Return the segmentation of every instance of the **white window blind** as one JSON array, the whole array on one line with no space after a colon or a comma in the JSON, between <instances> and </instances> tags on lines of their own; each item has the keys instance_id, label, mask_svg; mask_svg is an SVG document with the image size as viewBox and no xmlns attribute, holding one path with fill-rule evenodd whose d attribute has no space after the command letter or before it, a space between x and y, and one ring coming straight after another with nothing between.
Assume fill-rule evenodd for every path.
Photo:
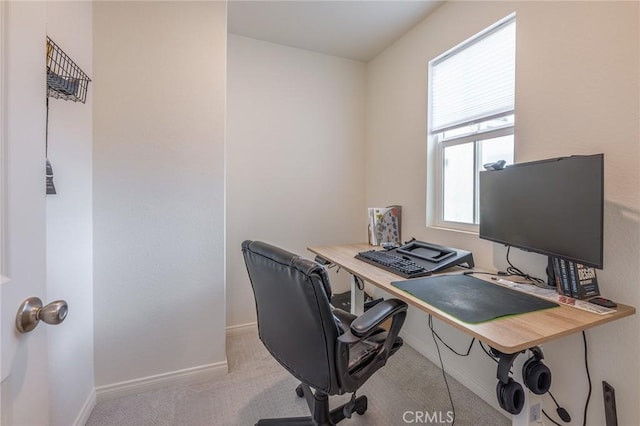
<instances>
[{"instance_id":1,"label":"white window blind","mask_svg":"<svg viewBox=\"0 0 640 426\"><path fill-rule=\"evenodd\" d=\"M491 29L481 37L474 40L471 44L462 45L434 60L431 64L432 87L431 132L436 133L450 128L473 123L478 120L512 114L514 109L515 65L515 18L511 18Z\"/></svg>"}]
</instances>

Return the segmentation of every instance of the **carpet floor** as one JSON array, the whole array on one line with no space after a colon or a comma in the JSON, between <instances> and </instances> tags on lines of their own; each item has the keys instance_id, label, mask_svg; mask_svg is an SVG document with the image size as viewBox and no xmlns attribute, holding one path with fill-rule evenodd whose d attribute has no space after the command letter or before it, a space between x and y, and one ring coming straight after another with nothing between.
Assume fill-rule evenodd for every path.
<instances>
[{"instance_id":1,"label":"carpet floor","mask_svg":"<svg viewBox=\"0 0 640 426\"><path fill-rule=\"evenodd\" d=\"M233 426L253 425L260 418L303 416L309 415L305 400L297 397L294 390L298 382L274 360L260 342L255 328L232 331L227 340L229 374L203 383L171 387L98 403L90 415L87 426L204 426L208 425ZM406 345L390 359L386 366L373 375L357 394L368 396L368 410L362 417L356 414L340 423L346 425L387 426L411 424L451 424L451 406L440 368L422 356L410 346ZM448 380L455 407L455 424L462 426L498 426L511 424L510 420L449 376ZM349 395L330 397L331 408L348 401Z\"/></svg>"}]
</instances>

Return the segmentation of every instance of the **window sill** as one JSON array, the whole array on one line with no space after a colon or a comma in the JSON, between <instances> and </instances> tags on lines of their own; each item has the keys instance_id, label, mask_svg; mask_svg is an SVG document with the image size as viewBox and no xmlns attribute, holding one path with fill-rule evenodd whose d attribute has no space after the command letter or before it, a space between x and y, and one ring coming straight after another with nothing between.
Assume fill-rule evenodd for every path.
<instances>
[{"instance_id":1,"label":"window sill","mask_svg":"<svg viewBox=\"0 0 640 426\"><path fill-rule=\"evenodd\" d=\"M466 229L457 228L443 225L427 225L427 228L437 230L455 232L470 235L478 236L478 230Z\"/></svg>"}]
</instances>

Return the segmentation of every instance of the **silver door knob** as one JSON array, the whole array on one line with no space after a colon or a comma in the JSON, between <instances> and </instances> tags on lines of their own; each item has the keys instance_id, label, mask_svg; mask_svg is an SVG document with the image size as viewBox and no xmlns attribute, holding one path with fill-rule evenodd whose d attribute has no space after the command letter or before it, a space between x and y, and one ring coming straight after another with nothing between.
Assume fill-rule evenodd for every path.
<instances>
[{"instance_id":1,"label":"silver door knob","mask_svg":"<svg viewBox=\"0 0 640 426\"><path fill-rule=\"evenodd\" d=\"M67 302L63 300L59 300L52 302L45 306L42 305L42 300L36 297L32 297L25 300L19 307L16 318L16 329L21 333L26 333L31 331L36 327L40 320L52 325L60 324L66 318L68 311L68 307Z\"/></svg>"}]
</instances>

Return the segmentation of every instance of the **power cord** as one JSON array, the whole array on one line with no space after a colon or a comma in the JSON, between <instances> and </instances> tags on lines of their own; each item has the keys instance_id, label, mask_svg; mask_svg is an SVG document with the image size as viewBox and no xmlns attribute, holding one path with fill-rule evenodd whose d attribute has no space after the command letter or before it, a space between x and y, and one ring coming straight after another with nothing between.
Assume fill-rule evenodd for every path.
<instances>
[{"instance_id":1,"label":"power cord","mask_svg":"<svg viewBox=\"0 0 640 426\"><path fill-rule=\"evenodd\" d=\"M584 357L586 374L588 382L588 392L587 397L585 402L583 418L583 426L587 426L587 420L588 408L592 391L592 385L588 363L588 349L585 331L582 331L583 342L584 350ZM570 422L571 418L569 414L566 409L560 407L557 401L551 392L548 392L556 406L556 411L559 417L565 422ZM550 417L543 409L542 412L547 418L549 420L557 426L561 426L559 423L550 418Z\"/></svg>"},{"instance_id":2,"label":"power cord","mask_svg":"<svg viewBox=\"0 0 640 426\"><path fill-rule=\"evenodd\" d=\"M592 385L591 380L588 363L586 334L585 331L582 331L583 342L584 346L584 352L585 368L588 381L588 393L587 398L585 403L583 421L583 426L586 426L587 422L587 413L591 395L592 391Z\"/></svg>"},{"instance_id":3,"label":"power cord","mask_svg":"<svg viewBox=\"0 0 640 426\"><path fill-rule=\"evenodd\" d=\"M489 272L475 271L466 271L461 274L463 275L467 275L478 274L496 276L500 276L502 277L509 276L511 275L505 272L501 271L500 271L496 273Z\"/></svg>"},{"instance_id":4,"label":"power cord","mask_svg":"<svg viewBox=\"0 0 640 426\"><path fill-rule=\"evenodd\" d=\"M497 364L499 364L499 361L497 356L491 353L491 350L487 350L484 345L481 341L478 341L481 347L485 354ZM510 368L509 373L509 374L513 374L512 368Z\"/></svg>"},{"instance_id":5,"label":"power cord","mask_svg":"<svg viewBox=\"0 0 640 426\"><path fill-rule=\"evenodd\" d=\"M485 348L484 344L480 341L479 342L479 343L482 349L489 358L493 360L497 365L499 362L490 352L490 351Z\"/></svg>"},{"instance_id":6,"label":"power cord","mask_svg":"<svg viewBox=\"0 0 640 426\"><path fill-rule=\"evenodd\" d=\"M537 277L532 276L522 271L518 268L512 264L509 258L510 250L511 246L507 246L506 260L509 266L507 267L506 271L498 271L497 273L477 271L467 271L463 272L463 275L480 274L493 276L506 277L515 276L523 278L529 281L533 284L539 287L547 289L555 289L555 287L548 286L545 281Z\"/></svg>"},{"instance_id":7,"label":"power cord","mask_svg":"<svg viewBox=\"0 0 640 426\"><path fill-rule=\"evenodd\" d=\"M364 290L364 283L362 279L356 275L353 275L353 277L355 280L356 285L359 290Z\"/></svg>"},{"instance_id":8,"label":"power cord","mask_svg":"<svg viewBox=\"0 0 640 426\"><path fill-rule=\"evenodd\" d=\"M506 271L508 275L517 276L521 277L529 281L538 287L548 289L555 289L555 287L548 286L545 281L537 277L535 277L523 272L512 264L509 258L510 250L511 246L507 246L506 259L509 266L507 267Z\"/></svg>"},{"instance_id":9,"label":"power cord","mask_svg":"<svg viewBox=\"0 0 640 426\"><path fill-rule=\"evenodd\" d=\"M435 330L433 322L433 318L430 313L428 316L428 326L432 334L433 339L436 346L437 351L445 384L447 389L448 396L451 404L452 410L452 416L453 416L451 425L453 426L455 422L455 408L444 368L443 361L441 356L440 349L438 343L438 339L446 347L452 352L457 355L463 357L469 356L471 350L476 340L473 337L465 353L459 352L454 349L449 345L439 336Z\"/></svg>"},{"instance_id":10,"label":"power cord","mask_svg":"<svg viewBox=\"0 0 640 426\"><path fill-rule=\"evenodd\" d=\"M584 357L586 374L588 382L588 392L587 397L585 402L583 418L583 426L587 426L587 420L588 408L592 391L592 385L588 363L588 349L585 331L582 331L583 342L584 350ZM557 409L558 416L565 422L570 422L571 418L566 409L560 407L554 396L549 392L548 392L551 397L556 405ZM561 425L549 417L549 416L543 409L542 412L550 421L556 425L561 426Z\"/></svg>"},{"instance_id":11,"label":"power cord","mask_svg":"<svg viewBox=\"0 0 640 426\"><path fill-rule=\"evenodd\" d=\"M431 331L432 335L436 338L443 344L452 352L457 355L463 357L469 356L472 347L475 341L475 338L472 339L467 350L464 354L459 352L455 350L444 341L437 333L434 328L433 322L433 318L430 313L428 316L428 326Z\"/></svg>"},{"instance_id":12,"label":"power cord","mask_svg":"<svg viewBox=\"0 0 640 426\"><path fill-rule=\"evenodd\" d=\"M452 397L445 371L443 361L441 355L440 349L436 337L437 335L434 330L432 326L432 316L433 315L429 314L429 325L432 335L437 351L443 377L446 387L448 395L452 409L452 419L451 426L455 425L455 408Z\"/></svg>"}]
</instances>

